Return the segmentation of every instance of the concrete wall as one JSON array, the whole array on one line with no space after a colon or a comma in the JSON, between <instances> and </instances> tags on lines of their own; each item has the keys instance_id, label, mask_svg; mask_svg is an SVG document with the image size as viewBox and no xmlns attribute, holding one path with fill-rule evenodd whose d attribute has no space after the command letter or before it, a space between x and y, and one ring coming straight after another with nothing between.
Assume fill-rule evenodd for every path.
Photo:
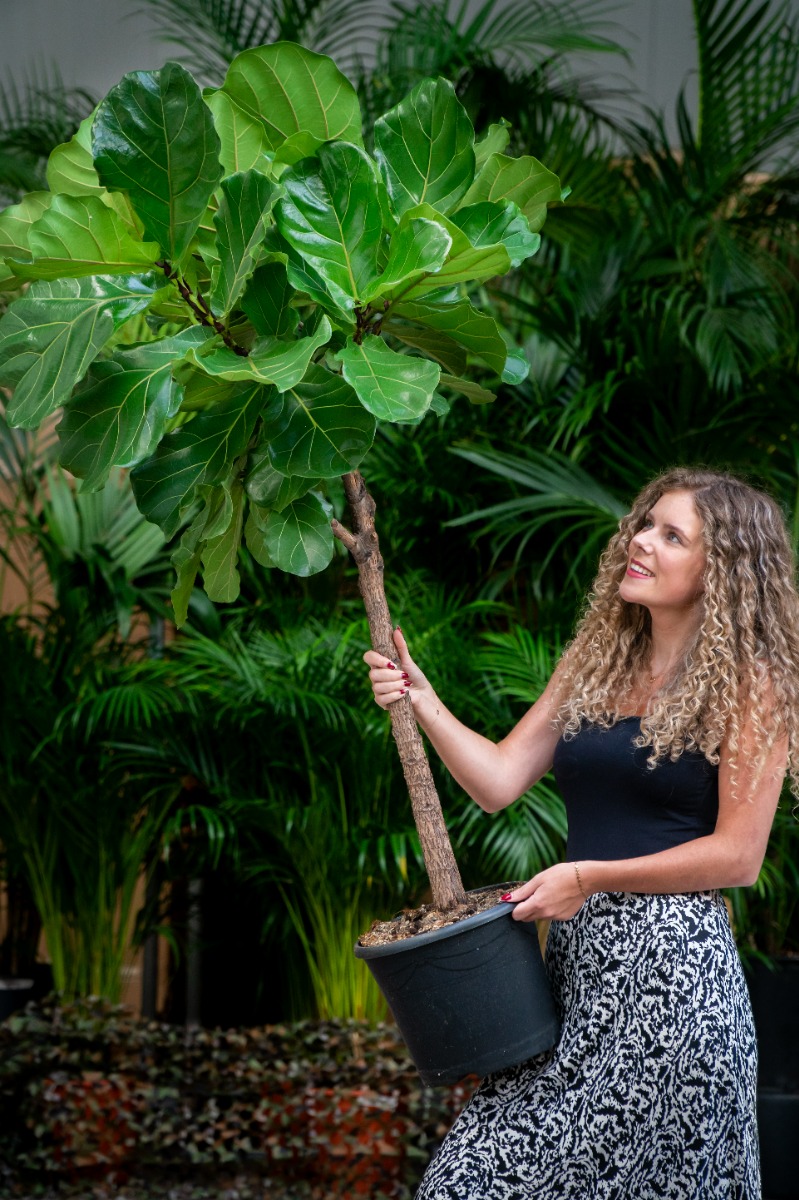
<instances>
[{"instance_id":1,"label":"concrete wall","mask_svg":"<svg viewBox=\"0 0 799 1200\"><path fill-rule=\"evenodd\" d=\"M65 83L85 86L100 97L128 70L158 68L169 55L169 48L157 40L151 15L139 12L137 0L0 0L0 78L10 72L18 79L38 63L57 61ZM618 0L614 36L628 48L631 58L629 63L603 56L590 66L608 87L632 85L647 104L672 111L676 94L695 63L690 0Z\"/></svg>"}]
</instances>

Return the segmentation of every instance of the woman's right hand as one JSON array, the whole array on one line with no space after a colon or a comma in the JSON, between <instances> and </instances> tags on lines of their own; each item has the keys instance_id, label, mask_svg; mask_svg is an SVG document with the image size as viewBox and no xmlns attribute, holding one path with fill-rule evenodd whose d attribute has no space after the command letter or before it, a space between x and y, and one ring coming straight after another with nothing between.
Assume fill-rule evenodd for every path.
<instances>
[{"instance_id":1,"label":"woman's right hand","mask_svg":"<svg viewBox=\"0 0 799 1200\"><path fill-rule=\"evenodd\" d=\"M424 674L410 656L407 644L401 631L398 627L394 632L393 637L398 654L398 666L372 649L363 654L363 660L370 668L369 674L372 685L375 702L381 707L385 709L408 693L414 706L429 693L432 697L432 688Z\"/></svg>"}]
</instances>

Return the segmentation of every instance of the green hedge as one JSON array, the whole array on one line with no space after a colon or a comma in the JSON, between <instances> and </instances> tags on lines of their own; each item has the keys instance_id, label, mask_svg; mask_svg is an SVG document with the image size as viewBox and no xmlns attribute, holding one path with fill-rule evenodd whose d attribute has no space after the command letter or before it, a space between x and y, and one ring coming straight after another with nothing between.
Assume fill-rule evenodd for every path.
<instances>
[{"instance_id":1,"label":"green hedge","mask_svg":"<svg viewBox=\"0 0 799 1200\"><path fill-rule=\"evenodd\" d=\"M206 1176L245 1168L266 1179L292 1184L286 1195L408 1198L433 1150L472 1091L473 1080L449 1089L424 1089L394 1029L351 1022L312 1022L252 1029L192 1030L142 1020L99 1001L82 1001L65 1007L50 1001L10 1017L0 1028L0 1163L15 1164L5 1168L8 1195L32 1195L23 1189L33 1180L71 1187L81 1180L125 1180L140 1174L177 1178L192 1168L203 1167Z\"/></svg>"}]
</instances>

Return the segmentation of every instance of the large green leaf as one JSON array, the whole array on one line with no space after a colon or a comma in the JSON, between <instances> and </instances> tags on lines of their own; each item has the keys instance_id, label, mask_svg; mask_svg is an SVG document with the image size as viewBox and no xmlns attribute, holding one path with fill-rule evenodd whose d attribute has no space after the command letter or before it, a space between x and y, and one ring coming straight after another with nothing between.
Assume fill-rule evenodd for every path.
<instances>
[{"instance_id":1,"label":"large green leaf","mask_svg":"<svg viewBox=\"0 0 799 1200\"><path fill-rule=\"evenodd\" d=\"M296 474L288 476L278 471L273 464L268 441L254 449L249 456L244 482L245 489L249 498L257 505L266 510L280 511L293 501L313 487L315 480ZM277 428L275 423L270 428Z\"/></svg>"},{"instance_id":2,"label":"large green leaf","mask_svg":"<svg viewBox=\"0 0 799 1200\"><path fill-rule=\"evenodd\" d=\"M319 147L317 158L304 160L280 176L286 194L278 203L275 210L276 223L282 236L320 276L337 305L350 311L363 297L378 276L378 257L382 227L382 215L374 166L364 151L349 143L337 142Z\"/></svg>"},{"instance_id":3,"label":"large green leaf","mask_svg":"<svg viewBox=\"0 0 799 1200\"><path fill-rule=\"evenodd\" d=\"M408 218L433 220L442 225L452 239L450 250L442 267L434 272L427 272L409 284L403 284L392 290L389 297L393 300L398 298L415 299L437 290L465 282L476 283L510 271L511 261L508 251L501 242L491 245L474 246L465 233L449 218L438 214L426 203L408 211Z\"/></svg>"},{"instance_id":4,"label":"large green leaf","mask_svg":"<svg viewBox=\"0 0 799 1200\"><path fill-rule=\"evenodd\" d=\"M83 479L83 491L102 487L112 466L131 466L149 454L163 435L166 423L179 409L183 392L173 379L173 366L181 360L192 346L196 346L209 337L211 331L197 326L172 337L117 353L113 358L96 364L93 373L96 382L78 394L68 406L58 427L62 464L75 475Z\"/></svg>"},{"instance_id":5,"label":"large green leaf","mask_svg":"<svg viewBox=\"0 0 799 1200\"><path fill-rule=\"evenodd\" d=\"M285 265L279 261L271 261L257 269L248 284L240 306L258 333L265 336L282 337L295 335L299 322L299 314L290 302L294 295L294 291L289 282Z\"/></svg>"},{"instance_id":6,"label":"large green leaf","mask_svg":"<svg viewBox=\"0 0 799 1200\"><path fill-rule=\"evenodd\" d=\"M241 356L226 347L215 349L205 355L194 354L193 361L205 372L220 379L256 381L261 384L270 384L282 391L294 386L303 378L314 352L329 340L332 332L329 320L324 315L313 334L308 337L290 341L266 337L257 342L248 356Z\"/></svg>"},{"instance_id":7,"label":"large green leaf","mask_svg":"<svg viewBox=\"0 0 799 1200\"><path fill-rule=\"evenodd\" d=\"M99 106L92 128L93 155L100 182L111 191L125 191L142 221L146 237L159 243L170 262L178 263L191 242L222 173L219 157L219 142L211 114L190 74L177 63L168 63L158 72L129 72Z\"/></svg>"},{"instance_id":8,"label":"large green leaf","mask_svg":"<svg viewBox=\"0 0 799 1200\"><path fill-rule=\"evenodd\" d=\"M201 512L182 534L178 545L170 558L176 573L176 582L171 593L171 599L175 622L178 627L183 626L188 614L188 606L201 561L202 545L201 538L205 515Z\"/></svg>"},{"instance_id":9,"label":"large green leaf","mask_svg":"<svg viewBox=\"0 0 799 1200\"><path fill-rule=\"evenodd\" d=\"M498 123L490 125L485 135L475 143L475 158L476 172L480 172L488 158L505 150L510 140L510 124L505 119L501 119Z\"/></svg>"},{"instance_id":10,"label":"large green leaf","mask_svg":"<svg viewBox=\"0 0 799 1200\"><path fill-rule=\"evenodd\" d=\"M275 565L267 549L263 527L268 519L269 511L263 510L251 501L244 530L244 539L250 553L259 565L272 569Z\"/></svg>"},{"instance_id":11,"label":"large green leaf","mask_svg":"<svg viewBox=\"0 0 799 1200\"><path fill-rule=\"evenodd\" d=\"M442 373L440 380L440 386L447 387L464 395L474 404L484 404L491 403L496 400L496 394L482 387L474 381Z\"/></svg>"},{"instance_id":12,"label":"large green leaf","mask_svg":"<svg viewBox=\"0 0 799 1200\"><path fill-rule=\"evenodd\" d=\"M424 202L442 213L452 212L467 192L475 175L474 132L467 113L456 97L453 84L443 79L421 81L402 102L374 124L375 154L393 204L398 215Z\"/></svg>"},{"instance_id":13,"label":"large green leaf","mask_svg":"<svg viewBox=\"0 0 799 1200\"><path fill-rule=\"evenodd\" d=\"M268 441L271 464L284 475L298 475L315 479L339 476L359 465L373 443L375 432L375 420L359 402L358 397L345 380L321 366L312 365L301 382L273 401L264 416L264 437Z\"/></svg>"},{"instance_id":14,"label":"large green leaf","mask_svg":"<svg viewBox=\"0 0 799 1200\"><path fill-rule=\"evenodd\" d=\"M153 455L132 469L131 478L138 507L147 518L160 526L168 538L174 536L193 502L199 485L217 483L228 474L232 464L246 449L259 414L273 393L271 388L242 385L240 391L211 410L199 414L176 431L163 438Z\"/></svg>"},{"instance_id":15,"label":"large green leaf","mask_svg":"<svg viewBox=\"0 0 799 1200\"><path fill-rule=\"evenodd\" d=\"M213 219L217 233L216 246L220 264L212 272L211 306L218 315L227 315L236 304L254 268L258 251L264 236L264 223L279 192L279 188L264 175L254 169L228 176L222 181L219 208Z\"/></svg>"},{"instance_id":16,"label":"large green leaf","mask_svg":"<svg viewBox=\"0 0 799 1200\"><path fill-rule=\"evenodd\" d=\"M68 399L73 389L114 331L129 318L146 308L156 288L154 277L93 276L84 278L34 282L22 298L11 305L0 323L0 384L16 389L6 412L11 424L33 429L48 415Z\"/></svg>"},{"instance_id":17,"label":"large green leaf","mask_svg":"<svg viewBox=\"0 0 799 1200\"><path fill-rule=\"evenodd\" d=\"M330 525L330 517L320 498L310 494L295 501L280 512L270 513L263 527L265 548L275 565L285 571L304 577L321 571L330 563L334 552L334 540Z\"/></svg>"},{"instance_id":18,"label":"large green leaf","mask_svg":"<svg viewBox=\"0 0 799 1200\"><path fill-rule=\"evenodd\" d=\"M82 195L98 195L105 190L100 183L91 152L91 129L94 118L94 113L83 120L74 136L67 142L56 146L49 156L46 171L48 186L53 193L61 193L75 196Z\"/></svg>"},{"instance_id":19,"label":"large green leaf","mask_svg":"<svg viewBox=\"0 0 799 1200\"><path fill-rule=\"evenodd\" d=\"M398 422L417 420L428 410L440 376L440 367L432 361L396 353L379 337L369 334L360 345L351 340L337 356L342 365L344 377L355 391L364 407L379 419Z\"/></svg>"},{"instance_id":20,"label":"large green leaf","mask_svg":"<svg viewBox=\"0 0 799 1200\"><path fill-rule=\"evenodd\" d=\"M367 303L386 294L408 286L424 276L437 273L443 265L452 245L452 238L441 223L420 218L408 219L403 217L391 237L388 261L380 276L363 294L362 299Z\"/></svg>"},{"instance_id":21,"label":"large green leaf","mask_svg":"<svg viewBox=\"0 0 799 1200\"><path fill-rule=\"evenodd\" d=\"M294 149L294 155L284 152L283 161L297 160L312 153L321 144L333 140L362 143L360 107L355 89L330 59L290 42L278 42L244 51L233 60L221 89L249 116L259 122L264 129L269 149L273 151Z\"/></svg>"},{"instance_id":22,"label":"large green leaf","mask_svg":"<svg viewBox=\"0 0 799 1200\"><path fill-rule=\"evenodd\" d=\"M29 243L30 230L52 201L52 196L47 192L33 192L27 194L20 203L7 208L0 213L0 263L5 259L14 260L24 260L30 258ZM15 272L16 262L4 269L0 266L0 288L17 287L18 277Z\"/></svg>"},{"instance_id":23,"label":"large green leaf","mask_svg":"<svg viewBox=\"0 0 799 1200\"><path fill-rule=\"evenodd\" d=\"M101 274L105 275L139 273L152 269L159 255L158 243L135 240L121 219L95 195L73 196L62 194L54 196L51 203L31 228L28 237L28 246L32 261L14 264L13 269L23 279L53 279Z\"/></svg>"},{"instance_id":24,"label":"large green leaf","mask_svg":"<svg viewBox=\"0 0 799 1200\"><path fill-rule=\"evenodd\" d=\"M217 536L207 540L201 553L204 588L210 600L229 604L239 596L240 580L237 564L243 524L244 504L244 492L241 480L233 480L230 490L230 516L226 522L224 531Z\"/></svg>"},{"instance_id":25,"label":"large green leaf","mask_svg":"<svg viewBox=\"0 0 799 1200\"><path fill-rule=\"evenodd\" d=\"M220 140L220 158L225 176L255 168L263 170L266 164L265 154L270 148L269 140L261 122L244 112L224 91L219 90L206 93L205 101L212 113L216 130Z\"/></svg>"},{"instance_id":26,"label":"large green leaf","mask_svg":"<svg viewBox=\"0 0 799 1200\"><path fill-rule=\"evenodd\" d=\"M402 317L443 333L475 355L499 376L504 371L507 357L507 348L499 327L494 318L474 308L469 302L452 293L447 301L404 300L392 307L392 316ZM392 321L387 321L384 326L387 333L392 331Z\"/></svg>"},{"instance_id":27,"label":"large green leaf","mask_svg":"<svg viewBox=\"0 0 799 1200\"><path fill-rule=\"evenodd\" d=\"M465 348L440 331L411 323L394 317L384 324L384 330L406 345L422 351L425 356L439 362L444 369L454 376L461 376L467 368L467 356Z\"/></svg>"},{"instance_id":28,"label":"large green leaf","mask_svg":"<svg viewBox=\"0 0 799 1200\"><path fill-rule=\"evenodd\" d=\"M451 219L466 235L473 246L481 248L502 243L509 254L511 268L515 267L538 251L541 240L540 234L532 231L526 219L516 204L510 200L503 203L485 202L462 208L452 215Z\"/></svg>"},{"instance_id":29,"label":"large green leaf","mask_svg":"<svg viewBox=\"0 0 799 1200\"><path fill-rule=\"evenodd\" d=\"M532 156L510 157L500 154L493 154L487 160L464 198L464 205L471 205L486 201L512 200L525 216L533 233L539 231L543 225L547 215L547 203L561 200L562 189L558 177Z\"/></svg>"}]
</instances>

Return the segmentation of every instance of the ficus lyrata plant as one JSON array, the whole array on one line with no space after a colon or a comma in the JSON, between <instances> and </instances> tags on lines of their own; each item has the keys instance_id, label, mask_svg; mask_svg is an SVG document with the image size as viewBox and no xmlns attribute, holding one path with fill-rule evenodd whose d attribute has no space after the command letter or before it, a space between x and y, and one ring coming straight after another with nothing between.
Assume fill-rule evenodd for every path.
<instances>
[{"instance_id":1,"label":"ficus lyrata plant","mask_svg":"<svg viewBox=\"0 0 799 1200\"><path fill-rule=\"evenodd\" d=\"M289 42L246 50L233 61L220 88L203 91L179 64L125 75L68 143L54 150L47 168L48 191L32 193L0 215L0 286L17 293L0 323L0 384L12 390L6 414L13 425L34 429L59 408L60 462L89 489L101 489L113 467L127 467L142 514L176 541L173 604L176 623L183 623L198 572L211 599L231 602L238 594L237 558L242 538L257 563L307 576L328 566L337 536L356 558L374 646L389 658L395 655L371 500L357 469L373 444L377 422L416 423L430 412L442 414L460 393L476 404L491 401L490 378L521 382L528 368L492 316L471 305L468 289L511 270L537 250L548 203L562 199L560 181L533 157L508 157L506 125L493 125L479 141L450 82L429 78L375 123L373 151L364 146L357 93L331 60ZM436 905L452 909L465 896L408 698L392 707L392 718ZM329 491L341 479L353 515L349 530L332 518Z\"/></svg>"}]
</instances>

